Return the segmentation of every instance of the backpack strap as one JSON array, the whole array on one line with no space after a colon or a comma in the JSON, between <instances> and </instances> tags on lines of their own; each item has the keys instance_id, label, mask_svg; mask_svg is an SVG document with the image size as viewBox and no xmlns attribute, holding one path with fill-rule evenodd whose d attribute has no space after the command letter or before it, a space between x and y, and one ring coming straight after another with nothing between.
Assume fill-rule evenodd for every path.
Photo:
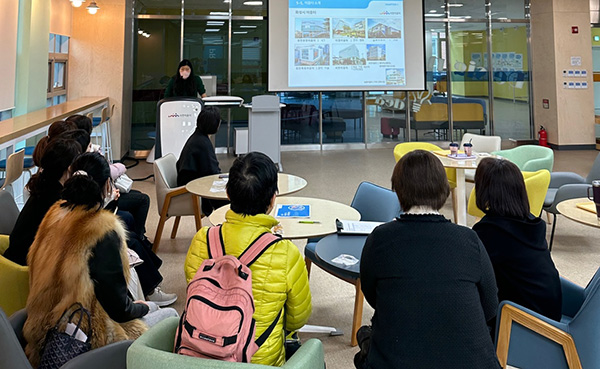
<instances>
[{"instance_id":1,"label":"backpack strap","mask_svg":"<svg viewBox=\"0 0 600 369\"><path fill-rule=\"evenodd\" d=\"M208 228L207 237L207 246L209 259L213 259L226 255L225 251L223 239L221 229L222 225L217 226Z\"/></svg>"},{"instance_id":2,"label":"backpack strap","mask_svg":"<svg viewBox=\"0 0 600 369\"><path fill-rule=\"evenodd\" d=\"M255 342L259 347L263 344L270 335L274 329L281 316L283 309L284 308L282 308L277 315L277 316L274 320L270 325L261 335Z\"/></svg>"},{"instance_id":3,"label":"backpack strap","mask_svg":"<svg viewBox=\"0 0 600 369\"><path fill-rule=\"evenodd\" d=\"M269 232L265 232L252 242L242 253L238 258L241 263L249 267L254 262L272 245L277 242L281 240L281 237L273 234Z\"/></svg>"}]
</instances>

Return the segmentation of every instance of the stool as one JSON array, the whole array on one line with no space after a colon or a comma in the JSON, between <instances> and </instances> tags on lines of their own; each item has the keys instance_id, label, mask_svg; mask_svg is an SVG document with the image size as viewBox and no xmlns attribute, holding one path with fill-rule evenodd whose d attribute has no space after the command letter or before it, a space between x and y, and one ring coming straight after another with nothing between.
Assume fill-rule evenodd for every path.
<instances>
[{"instance_id":1,"label":"stool","mask_svg":"<svg viewBox=\"0 0 600 369\"><path fill-rule=\"evenodd\" d=\"M113 162L112 148L110 128L110 120L114 113L115 104L112 104L110 116L108 114L108 108L106 107L102 109L101 113L101 117L91 117L92 121L93 130L91 136L96 138L100 137L100 143L96 139L96 144L100 145L102 152L108 161L111 163ZM86 116L90 117L93 113L90 113ZM94 132L97 128L100 132Z\"/></svg>"}]
</instances>

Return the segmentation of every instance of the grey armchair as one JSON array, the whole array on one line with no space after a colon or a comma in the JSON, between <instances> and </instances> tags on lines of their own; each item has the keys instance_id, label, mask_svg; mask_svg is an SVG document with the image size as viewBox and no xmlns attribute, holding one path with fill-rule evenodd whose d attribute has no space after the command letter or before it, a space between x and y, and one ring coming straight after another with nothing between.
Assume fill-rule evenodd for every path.
<instances>
[{"instance_id":1,"label":"grey armchair","mask_svg":"<svg viewBox=\"0 0 600 369\"><path fill-rule=\"evenodd\" d=\"M562 318L560 322L552 320L517 304L509 301L504 301L499 305L497 320L497 355L502 367L509 365L521 368L566 369L596 368L600 367L600 350L596 349L600 335L600 295L598 291L600 287L600 275L597 271L587 287L583 288L561 277L562 299Z\"/></svg>"},{"instance_id":2,"label":"grey armchair","mask_svg":"<svg viewBox=\"0 0 600 369\"><path fill-rule=\"evenodd\" d=\"M549 214L553 214L553 222L549 247L550 251L552 248L553 241L557 218L556 215L559 213L555 206L562 201L575 198L587 197L587 188L590 187L593 180L600 179L600 154L598 154L589 173L586 178L572 172L551 172L551 179L544 203L543 209Z\"/></svg>"},{"instance_id":3,"label":"grey armchair","mask_svg":"<svg viewBox=\"0 0 600 369\"><path fill-rule=\"evenodd\" d=\"M32 368L23 350L25 343L22 334L22 329L26 319L27 315L24 309L16 312L9 319L0 307L0 347L2 350L2 367L14 369L32 369ZM133 341L121 341L93 350L76 357L65 364L59 369L102 369L106 368L117 369L126 369L126 355L129 347Z\"/></svg>"}]
</instances>

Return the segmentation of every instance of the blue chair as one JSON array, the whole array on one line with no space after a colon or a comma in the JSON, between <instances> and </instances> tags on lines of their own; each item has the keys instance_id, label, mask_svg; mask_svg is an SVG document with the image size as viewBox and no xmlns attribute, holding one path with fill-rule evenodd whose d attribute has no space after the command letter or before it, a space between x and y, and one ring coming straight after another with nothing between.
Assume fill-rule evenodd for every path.
<instances>
[{"instance_id":1,"label":"blue chair","mask_svg":"<svg viewBox=\"0 0 600 369\"><path fill-rule=\"evenodd\" d=\"M361 220L365 221L388 222L401 214L401 208L396 194L392 191L369 182L362 182L359 186L352 201L351 206L361 214ZM316 245L319 240L314 238L308 240L305 250L305 262L309 276L312 263L329 273L349 283L355 285L356 290L354 315L351 339L351 345L356 347L356 333L361 324L363 303L363 295L360 286L360 280L350 273L345 274L332 271L327 265L316 257Z\"/></svg>"},{"instance_id":2,"label":"blue chair","mask_svg":"<svg viewBox=\"0 0 600 369\"><path fill-rule=\"evenodd\" d=\"M555 206L562 201L582 197L587 197L587 192L593 180L600 179L600 154L598 154L589 173L586 178L572 172L552 172L549 187L544 202L543 210L547 212L549 221L549 214L553 214L553 218L551 236L549 246L551 252L557 219L558 211Z\"/></svg>"},{"instance_id":3,"label":"blue chair","mask_svg":"<svg viewBox=\"0 0 600 369\"><path fill-rule=\"evenodd\" d=\"M561 277L562 295L563 301L562 306L563 316L560 322L552 320L517 304L505 300L500 304L497 322L497 356L503 368L506 364L522 368L542 368L546 369L571 368L600 368L600 351L597 347L600 337L600 269L594 276L586 288L581 287Z\"/></svg>"}]
</instances>

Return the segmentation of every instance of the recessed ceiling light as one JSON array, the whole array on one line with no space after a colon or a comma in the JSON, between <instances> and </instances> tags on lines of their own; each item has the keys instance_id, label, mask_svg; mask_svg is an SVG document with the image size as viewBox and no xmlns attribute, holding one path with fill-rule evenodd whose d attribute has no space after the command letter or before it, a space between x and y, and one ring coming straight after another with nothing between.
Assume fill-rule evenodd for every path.
<instances>
[{"instance_id":1,"label":"recessed ceiling light","mask_svg":"<svg viewBox=\"0 0 600 369\"><path fill-rule=\"evenodd\" d=\"M437 10L430 10L429 13L437 13Z\"/></svg>"},{"instance_id":2,"label":"recessed ceiling light","mask_svg":"<svg viewBox=\"0 0 600 369\"><path fill-rule=\"evenodd\" d=\"M249 32L245 31L234 31L233 34L246 34Z\"/></svg>"},{"instance_id":3,"label":"recessed ceiling light","mask_svg":"<svg viewBox=\"0 0 600 369\"><path fill-rule=\"evenodd\" d=\"M224 0L223 3L231 3L231 0Z\"/></svg>"},{"instance_id":4,"label":"recessed ceiling light","mask_svg":"<svg viewBox=\"0 0 600 369\"><path fill-rule=\"evenodd\" d=\"M246 1L242 4L244 5L251 6L261 6L263 5L263 1Z\"/></svg>"},{"instance_id":5,"label":"recessed ceiling light","mask_svg":"<svg viewBox=\"0 0 600 369\"><path fill-rule=\"evenodd\" d=\"M449 3L448 6L451 7L462 7L465 5L461 3Z\"/></svg>"},{"instance_id":6,"label":"recessed ceiling light","mask_svg":"<svg viewBox=\"0 0 600 369\"><path fill-rule=\"evenodd\" d=\"M218 32L221 30L219 29L205 29L205 32Z\"/></svg>"},{"instance_id":7,"label":"recessed ceiling light","mask_svg":"<svg viewBox=\"0 0 600 369\"><path fill-rule=\"evenodd\" d=\"M500 17L496 19L502 20L506 20L509 18L505 17Z\"/></svg>"},{"instance_id":8,"label":"recessed ceiling light","mask_svg":"<svg viewBox=\"0 0 600 369\"><path fill-rule=\"evenodd\" d=\"M227 16L230 14L227 12L211 12L208 14L212 15L217 16Z\"/></svg>"},{"instance_id":9,"label":"recessed ceiling light","mask_svg":"<svg viewBox=\"0 0 600 369\"><path fill-rule=\"evenodd\" d=\"M251 28L253 29L258 27L254 25L253 25L240 25L240 28Z\"/></svg>"},{"instance_id":10,"label":"recessed ceiling light","mask_svg":"<svg viewBox=\"0 0 600 369\"><path fill-rule=\"evenodd\" d=\"M224 21L207 21L207 25L214 26L220 26L224 25Z\"/></svg>"},{"instance_id":11,"label":"recessed ceiling light","mask_svg":"<svg viewBox=\"0 0 600 369\"><path fill-rule=\"evenodd\" d=\"M441 14L436 14L428 13L430 14L426 14L423 16L428 17L442 17L445 15Z\"/></svg>"}]
</instances>

